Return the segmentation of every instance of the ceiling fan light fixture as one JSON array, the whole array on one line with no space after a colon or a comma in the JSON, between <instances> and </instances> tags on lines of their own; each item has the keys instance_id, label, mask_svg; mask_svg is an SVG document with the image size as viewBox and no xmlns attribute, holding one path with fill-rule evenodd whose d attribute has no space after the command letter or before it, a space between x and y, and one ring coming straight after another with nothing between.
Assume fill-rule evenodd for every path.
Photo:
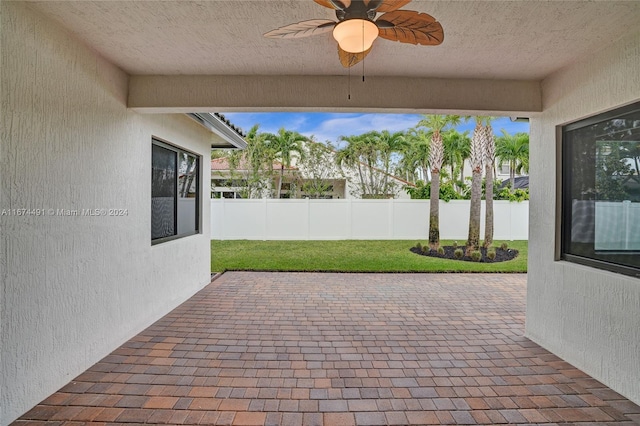
<instances>
[{"instance_id":1,"label":"ceiling fan light fixture","mask_svg":"<svg viewBox=\"0 0 640 426\"><path fill-rule=\"evenodd\" d=\"M333 36L338 43L341 49L350 53L360 53L369 49L379 34L379 30L375 23L369 20L356 18L358 19L349 19L341 22L336 25L333 31Z\"/></svg>"}]
</instances>

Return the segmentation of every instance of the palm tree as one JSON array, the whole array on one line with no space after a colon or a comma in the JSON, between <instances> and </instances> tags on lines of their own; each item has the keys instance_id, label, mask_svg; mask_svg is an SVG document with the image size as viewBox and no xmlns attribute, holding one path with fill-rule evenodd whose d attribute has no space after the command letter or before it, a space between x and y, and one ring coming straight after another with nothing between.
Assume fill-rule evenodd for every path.
<instances>
[{"instance_id":1,"label":"palm tree","mask_svg":"<svg viewBox=\"0 0 640 426\"><path fill-rule=\"evenodd\" d=\"M502 136L498 137L496 141L496 155L500 163L508 162L510 174L510 183L511 191L513 191L515 186L515 173L528 172L529 160L529 135L526 133L518 133L511 135L503 129L501 129Z\"/></svg>"},{"instance_id":2,"label":"palm tree","mask_svg":"<svg viewBox=\"0 0 640 426\"><path fill-rule=\"evenodd\" d=\"M336 154L336 161L339 166L357 170L360 183L360 192L363 197L372 198L385 198L395 189L395 184L390 179L390 174L394 165L394 154L401 153L405 146L404 132L391 133L386 130L380 132L372 131L359 135L341 136L340 140L348 144Z\"/></svg>"},{"instance_id":3,"label":"palm tree","mask_svg":"<svg viewBox=\"0 0 640 426\"><path fill-rule=\"evenodd\" d=\"M341 136L340 140L347 143L346 146L338 151L335 158L337 165L342 168L346 167L350 169L357 168L360 185L360 190L362 194L366 193L366 188L365 177L360 160L360 147L363 143L361 135L354 136Z\"/></svg>"},{"instance_id":4,"label":"palm tree","mask_svg":"<svg viewBox=\"0 0 640 426\"><path fill-rule=\"evenodd\" d=\"M308 138L295 131L285 130L284 128L280 128L277 134L267 134L265 137L267 141L267 144L274 154L274 158L280 162L280 174L276 198L280 198L283 181L284 169L291 166L292 153L297 153L301 158L304 154L302 143L308 141Z\"/></svg>"},{"instance_id":5,"label":"palm tree","mask_svg":"<svg viewBox=\"0 0 640 426\"><path fill-rule=\"evenodd\" d=\"M418 171L425 183L429 183L429 152L430 138L424 129L410 128L405 134L405 144L399 164L399 168L403 174L407 174L408 179L414 183L418 180L416 176Z\"/></svg>"},{"instance_id":6,"label":"palm tree","mask_svg":"<svg viewBox=\"0 0 640 426\"><path fill-rule=\"evenodd\" d=\"M485 169L485 233L483 246L488 249L493 242L494 224L493 197L493 181L494 179L493 172L495 164L495 137L489 120L488 119L484 127L485 135L485 149L484 153Z\"/></svg>"},{"instance_id":7,"label":"palm tree","mask_svg":"<svg viewBox=\"0 0 640 426\"><path fill-rule=\"evenodd\" d=\"M404 132L400 131L392 133L387 130L383 130L380 132L372 132L373 137L377 139L377 143L379 150L382 169L384 172L381 176L382 180L381 185L382 188L381 195L387 195L391 189L391 185L389 180L392 170L393 156L402 152L407 145Z\"/></svg>"},{"instance_id":8,"label":"palm tree","mask_svg":"<svg viewBox=\"0 0 640 426\"><path fill-rule=\"evenodd\" d=\"M431 169L431 175L432 179L430 191L429 239L429 245L432 250L437 250L439 246L439 201L440 179L440 170L442 166L444 158L444 150L441 132L448 126L457 126L461 121L461 117L456 115L424 115L418 126L427 128L427 134L431 134L431 141L429 155L429 162Z\"/></svg>"},{"instance_id":9,"label":"palm tree","mask_svg":"<svg viewBox=\"0 0 640 426\"><path fill-rule=\"evenodd\" d=\"M258 131L259 125L255 124L250 130L245 138L247 142L247 147L243 150L233 151L226 154L229 163L232 181L231 185L235 187L242 187L241 193L244 198L259 198L263 196L265 188L270 179L273 172L273 152L267 144L266 137L269 133L262 133ZM237 173L238 169L247 170L240 174Z\"/></svg>"},{"instance_id":10,"label":"palm tree","mask_svg":"<svg viewBox=\"0 0 640 426\"><path fill-rule=\"evenodd\" d=\"M470 208L469 228L466 253L469 257L472 252L478 249L479 245L482 186L482 177L483 165L485 157L485 147L487 143L486 139L487 135L485 128L486 123L491 120L491 117L483 116L476 116L475 119L476 124L471 141L470 160L472 171L472 178Z\"/></svg>"},{"instance_id":11,"label":"palm tree","mask_svg":"<svg viewBox=\"0 0 640 426\"><path fill-rule=\"evenodd\" d=\"M451 129L442 133L444 152L444 164L450 166L451 172L451 181L455 183L456 170L459 170L461 183L458 187L458 193L461 193L464 185L464 161L469 158L470 152L470 139L467 132L461 133L454 129Z\"/></svg>"}]
</instances>

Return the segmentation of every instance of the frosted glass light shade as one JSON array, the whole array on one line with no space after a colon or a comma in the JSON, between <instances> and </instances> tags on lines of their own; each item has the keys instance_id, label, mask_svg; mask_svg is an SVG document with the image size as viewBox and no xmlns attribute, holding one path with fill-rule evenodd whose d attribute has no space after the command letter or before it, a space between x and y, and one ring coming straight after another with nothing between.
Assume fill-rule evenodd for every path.
<instances>
[{"instance_id":1,"label":"frosted glass light shade","mask_svg":"<svg viewBox=\"0 0 640 426\"><path fill-rule=\"evenodd\" d=\"M345 51L351 53L360 53L366 51L371 47L374 40L378 37L379 33L378 27L371 21L362 19L351 19L338 23L333 30L333 35L341 48Z\"/></svg>"}]
</instances>

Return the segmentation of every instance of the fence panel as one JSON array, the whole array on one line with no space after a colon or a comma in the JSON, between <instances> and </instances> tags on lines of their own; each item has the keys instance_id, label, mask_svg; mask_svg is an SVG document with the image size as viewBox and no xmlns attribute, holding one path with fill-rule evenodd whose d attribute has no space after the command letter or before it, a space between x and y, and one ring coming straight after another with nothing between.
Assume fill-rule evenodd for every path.
<instances>
[{"instance_id":1,"label":"fence panel","mask_svg":"<svg viewBox=\"0 0 640 426\"><path fill-rule=\"evenodd\" d=\"M211 211L211 239L290 240L384 239L425 240L428 236L429 200L367 200L353 199L331 200L281 200L213 199ZM494 201L494 240L528 239L528 202L512 203L505 201ZM440 235L442 239L465 241L468 233L469 201L455 200L448 203L440 202ZM485 235L483 224L480 235ZM484 202L482 208L482 218L484 218Z\"/></svg>"}]
</instances>

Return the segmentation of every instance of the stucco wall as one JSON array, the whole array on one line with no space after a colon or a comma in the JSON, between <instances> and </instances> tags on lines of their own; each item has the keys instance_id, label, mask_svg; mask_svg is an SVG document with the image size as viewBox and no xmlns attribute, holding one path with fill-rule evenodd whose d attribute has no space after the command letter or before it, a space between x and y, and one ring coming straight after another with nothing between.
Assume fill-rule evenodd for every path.
<instances>
[{"instance_id":1,"label":"stucco wall","mask_svg":"<svg viewBox=\"0 0 640 426\"><path fill-rule=\"evenodd\" d=\"M531 120L531 182L529 268L526 333L530 338L635 402L640 403L640 279L625 276L565 262L554 260L556 204L556 126L636 101L640 98L640 33L633 37L618 42L586 60L556 73L543 81L543 114Z\"/></svg>"},{"instance_id":2,"label":"stucco wall","mask_svg":"<svg viewBox=\"0 0 640 426\"><path fill-rule=\"evenodd\" d=\"M201 234L151 247L150 237L150 168L152 135L201 154L208 160L210 133L184 115L142 115L126 109L128 76L83 46L49 20L31 12L25 4L1 2L2 23L1 186L0 209L128 209L123 217L41 216L0 216L1 331L0 424L7 424L101 358L118 345L173 308L209 282L209 204L206 190ZM208 161L203 161L202 179L209 174Z\"/></svg>"}]
</instances>

